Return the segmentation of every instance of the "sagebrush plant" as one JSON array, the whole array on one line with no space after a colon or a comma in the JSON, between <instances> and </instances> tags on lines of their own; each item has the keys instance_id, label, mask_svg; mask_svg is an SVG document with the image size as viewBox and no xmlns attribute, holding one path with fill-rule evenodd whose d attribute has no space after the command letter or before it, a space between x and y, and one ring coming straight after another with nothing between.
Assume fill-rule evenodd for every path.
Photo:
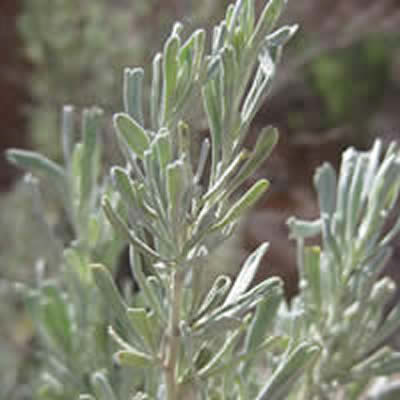
<instances>
[{"instance_id":1,"label":"sagebrush plant","mask_svg":"<svg viewBox=\"0 0 400 400\"><path fill-rule=\"evenodd\" d=\"M205 32L199 29L183 41L183 25L176 23L162 51L153 58L150 103L144 107L142 98L144 71L140 67L124 70L124 111L113 116L115 130L126 164L112 167L110 175L101 179L100 109L94 108L82 112L82 143L73 143L74 113L69 105L64 110L62 135L64 167L36 153L13 149L8 152L9 159L18 165L46 177L63 201L75 238L63 252L59 277L45 278L42 261L38 262L38 281L35 289L19 285L42 340L42 355L45 365L37 398L101 400L126 399L312 399L359 398L373 378L400 370L399 354L383 346L400 325L398 306L383 320L383 307L393 290L393 283L378 274L390 254L390 244L400 227L400 219L389 229L383 227L400 191L400 155L394 144L383 154L379 140L370 152L346 151L337 183L334 169L326 164L318 170L315 179L322 217L310 222L291 219L288 224L298 244L298 257L302 280L299 294L288 308L283 298L281 279L273 277L251 287L252 280L269 244L263 243L248 257L235 281L223 274L207 285L214 251L231 236L241 217L267 190L269 183L263 178L239 196L241 186L268 157L279 137L272 126L261 131L254 149L245 148L244 142L254 115L268 94L284 46L298 28L292 25L274 30L286 0L269 0L257 20L252 0L239 0L228 8L224 20L212 30L211 49L207 51ZM205 138L198 154L193 144L197 139L184 119L186 111L202 101L210 131L210 139ZM131 271L140 289L137 293L128 285L119 291L112 276L118 255L125 244L129 245ZM375 387L370 399L396 398L399 389L396 384L388 388ZM305 247L305 238L322 233L321 246Z\"/></svg>"}]
</instances>

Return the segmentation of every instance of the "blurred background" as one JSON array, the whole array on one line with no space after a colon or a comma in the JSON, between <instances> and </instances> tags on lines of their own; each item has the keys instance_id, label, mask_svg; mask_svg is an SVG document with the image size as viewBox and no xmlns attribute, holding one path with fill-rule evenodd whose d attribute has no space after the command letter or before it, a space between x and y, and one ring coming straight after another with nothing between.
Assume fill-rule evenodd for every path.
<instances>
[{"instance_id":1,"label":"blurred background","mask_svg":"<svg viewBox=\"0 0 400 400\"><path fill-rule=\"evenodd\" d=\"M31 282L35 277L35 262L46 254L48 237L42 231L41 217L32 205L32 194L20 181L21 173L8 165L4 157L4 150L10 147L35 149L56 160L61 158L59 139L60 110L63 104L74 104L77 109L94 104L103 107L107 116L122 108L121 89L123 67L143 65L147 71L152 58L167 36L173 22L181 20L189 32L199 26L208 28L221 19L228 0L202 0L136 0L0 0L0 306L0 399L30 399L30 383L35 379L34 337L31 322L24 312L17 295L11 290L10 281ZM268 123L279 127L281 139L271 158L257 175L269 177L273 185L270 192L245 221L241 230L240 245L243 257L262 241L271 240L271 248L260 273L259 279L269 273L284 276L288 298L296 292L297 282L293 245L287 238L286 219L291 215L312 218L317 211L312 185L312 175L316 167L326 160L338 167L341 151L351 145L365 149L378 135L387 143L400 138L400 6L397 0L372 1L367 0L305 0L291 1L283 17L284 22L301 24L299 32L286 50L271 95L256 117L249 142L254 141L259 130ZM118 153L112 142L110 128L106 125L104 134L107 145L107 162L118 160ZM59 223L56 205L49 201L47 217L56 228ZM202 131L203 121L195 121L193 130ZM388 268L395 277L396 257ZM256 1L260 9L264 1Z\"/></svg>"}]
</instances>

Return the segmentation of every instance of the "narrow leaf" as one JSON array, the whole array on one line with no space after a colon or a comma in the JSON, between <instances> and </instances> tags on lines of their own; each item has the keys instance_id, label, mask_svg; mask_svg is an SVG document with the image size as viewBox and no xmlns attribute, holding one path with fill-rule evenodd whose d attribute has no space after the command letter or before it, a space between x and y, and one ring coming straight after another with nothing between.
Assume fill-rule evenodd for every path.
<instances>
[{"instance_id":1,"label":"narrow leaf","mask_svg":"<svg viewBox=\"0 0 400 400\"><path fill-rule=\"evenodd\" d=\"M143 126L144 122L142 106L142 98L143 84L144 70L141 68L133 68L135 69L126 68L124 71L124 79L123 96L124 106L125 112L129 114L133 119Z\"/></svg>"},{"instance_id":2,"label":"narrow leaf","mask_svg":"<svg viewBox=\"0 0 400 400\"><path fill-rule=\"evenodd\" d=\"M268 188L270 183L265 179L261 179L252 186L235 204L231 207L223 218L216 224L211 227L213 231L221 229L228 224L235 221L258 201Z\"/></svg>"},{"instance_id":3,"label":"narrow leaf","mask_svg":"<svg viewBox=\"0 0 400 400\"><path fill-rule=\"evenodd\" d=\"M95 372L91 377L91 384L94 390L95 395L98 400L117 400L117 399L105 374L101 372Z\"/></svg>"},{"instance_id":4,"label":"narrow leaf","mask_svg":"<svg viewBox=\"0 0 400 400\"><path fill-rule=\"evenodd\" d=\"M136 351L128 351L124 350L116 353L114 358L122 365L140 368L145 368L154 367L154 361L152 357L142 352Z\"/></svg>"},{"instance_id":5,"label":"narrow leaf","mask_svg":"<svg viewBox=\"0 0 400 400\"><path fill-rule=\"evenodd\" d=\"M297 25L294 25L290 26L284 26L280 28L274 32L268 35L267 36L265 40L268 47L277 47L284 46L294 35L297 31L299 26Z\"/></svg>"},{"instance_id":6,"label":"narrow leaf","mask_svg":"<svg viewBox=\"0 0 400 400\"><path fill-rule=\"evenodd\" d=\"M265 161L268 158L278 141L279 135L277 129L269 126L262 130L257 139L257 141L252 152L249 156L247 160L239 171L232 184L233 188L234 189L238 188L243 182L255 173L258 169Z\"/></svg>"},{"instance_id":7,"label":"narrow leaf","mask_svg":"<svg viewBox=\"0 0 400 400\"><path fill-rule=\"evenodd\" d=\"M105 213L108 219L113 226L121 236L133 245L141 253L153 259L161 260L159 254L150 247L140 239L131 231L123 220L113 209L108 198L104 197L102 202L102 206Z\"/></svg>"},{"instance_id":8,"label":"narrow leaf","mask_svg":"<svg viewBox=\"0 0 400 400\"><path fill-rule=\"evenodd\" d=\"M152 328L154 329L157 327L151 327L149 321L149 317L146 310L143 308L129 308L127 311L128 318L130 319L133 328L149 347L152 350L154 345L153 340Z\"/></svg>"},{"instance_id":9,"label":"narrow leaf","mask_svg":"<svg viewBox=\"0 0 400 400\"><path fill-rule=\"evenodd\" d=\"M317 191L318 195L319 206L321 214L325 213L331 216L335 210L336 204L336 175L335 171L332 166L328 163L324 163L321 167L317 168L317 169L314 175L314 185Z\"/></svg>"},{"instance_id":10,"label":"narrow leaf","mask_svg":"<svg viewBox=\"0 0 400 400\"><path fill-rule=\"evenodd\" d=\"M306 279L310 290L312 295L312 302L316 305L317 309L320 309L322 302L321 284L320 267L320 249L317 245L312 247L306 247L304 251L304 270Z\"/></svg>"},{"instance_id":11,"label":"narrow leaf","mask_svg":"<svg viewBox=\"0 0 400 400\"><path fill-rule=\"evenodd\" d=\"M74 109L71 105L67 105L63 107L62 122L61 128L62 136L62 145L64 158L64 162L67 164L70 162L72 151L74 136L73 138L74 116Z\"/></svg>"},{"instance_id":12,"label":"narrow leaf","mask_svg":"<svg viewBox=\"0 0 400 400\"><path fill-rule=\"evenodd\" d=\"M112 310L116 319L123 329L125 333L132 332L129 319L128 319L126 314L127 310L127 307L122 298L115 284L112 276L108 270L104 266L100 264L91 264L91 270L96 284L101 293L106 294L106 303Z\"/></svg>"},{"instance_id":13,"label":"narrow leaf","mask_svg":"<svg viewBox=\"0 0 400 400\"><path fill-rule=\"evenodd\" d=\"M150 113L153 130L157 131L159 126L158 119L160 112L160 96L161 90L160 86L161 76L161 72L162 54L158 52L153 59L152 68L152 79L150 99Z\"/></svg>"},{"instance_id":14,"label":"narrow leaf","mask_svg":"<svg viewBox=\"0 0 400 400\"><path fill-rule=\"evenodd\" d=\"M246 351L251 351L257 348L263 341L265 339L267 330L271 328L272 322L276 316L279 306L283 299L283 292L282 287L277 287L269 293L263 301L259 303L246 336L245 347Z\"/></svg>"},{"instance_id":15,"label":"narrow leaf","mask_svg":"<svg viewBox=\"0 0 400 400\"><path fill-rule=\"evenodd\" d=\"M314 344L303 342L294 349L285 361L284 359L274 372L269 380L257 397L256 400L282 400L286 399L293 386L310 365L316 361L321 351L320 347Z\"/></svg>"},{"instance_id":16,"label":"narrow leaf","mask_svg":"<svg viewBox=\"0 0 400 400\"><path fill-rule=\"evenodd\" d=\"M123 113L119 113L114 116L114 125L119 135L123 138L124 142L128 145L130 149L134 154L141 159L143 159L145 150L147 150L150 144L150 140L146 132L142 126L127 114Z\"/></svg>"},{"instance_id":17,"label":"narrow leaf","mask_svg":"<svg viewBox=\"0 0 400 400\"><path fill-rule=\"evenodd\" d=\"M96 156L98 156L98 137L99 123L102 112L99 108L93 107L95 108L84 110L82 118L82 127L83 143L81 159L80 201L80 217L86 217L88 213L87 207L89 206L93 193L96 176Z\"/></svg>"},{"instance_id":18,"label":"narrow leaf","mask_svg":"<svg viewBox=\"0 0 400 400\"><path fill-rule=\"evenodd\" d=\"M253 34L250 40L250 46L257 45L265 35L273 30L280 16L283 9L287 2L287 0L269 0L262 12L257 23Z\"/></svg>"},{"instance_id":19,"label":"narrow leaf","mask_svg":"<svg viewBox=\"0 0 400 400\"><path fill-rule=\"evenodd\" d=\"M223 305L224 306L235 302L237 298L245 292L251 283L256 273L261 261L269 247L269 243L262 243L253 253L249 255L244 264L239 274L236 279L234 284L229 293Z\"/></svg>"},{"instance_id":20,"label":"narrow leaf","mask_svg":"<svg viewBox=\"0 0 400 400\"><path fill-rule=\"evenodd\" d=\"M179 66L178 61L178 53L180 46L180 37L176 34L172 34L168 39L164 47L163 58L163 92L162 109L160 122L160 126L165 126L168 114L171 108L171 104L173 101L173 95L174 95L177 83L178 69Z\"/></svg>"},{"instance_id":21,"label":"narrow leaf","mask_svg":"<svg viewBox=\"0 0 400 400\"><path fill-rule=\"evenodd\" d=\"M34 173L42 174L47 177L59 183L65 183L65 175L64 171L61 166L50 160L44 156L38 153L32 151L16 149L9 149L6 153L7 159L12 163L17 166L28 170Z\"/></svg>"}]
</instances>

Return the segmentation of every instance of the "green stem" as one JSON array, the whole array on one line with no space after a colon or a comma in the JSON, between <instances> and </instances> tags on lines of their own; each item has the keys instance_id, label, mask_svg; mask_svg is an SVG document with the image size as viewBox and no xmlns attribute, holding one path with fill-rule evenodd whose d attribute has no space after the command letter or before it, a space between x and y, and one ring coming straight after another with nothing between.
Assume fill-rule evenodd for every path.
<instances>
[{"instance_id":1,"label":"green stem","mask_svg":"<svg viewBox=\"0 0 400 400\"><path fill-rule=\"evenodd\" d=\"M166 359L164 365L165 380L167 389L167 400L178 400L178 391L176 375L177 363L180 346L179 339L180 333L179 328L181 305L181 301L183 278L183 272L174 271L172 276L171 297L171 310L167 335L166 351Z\"/></svg>"}]
</instances>

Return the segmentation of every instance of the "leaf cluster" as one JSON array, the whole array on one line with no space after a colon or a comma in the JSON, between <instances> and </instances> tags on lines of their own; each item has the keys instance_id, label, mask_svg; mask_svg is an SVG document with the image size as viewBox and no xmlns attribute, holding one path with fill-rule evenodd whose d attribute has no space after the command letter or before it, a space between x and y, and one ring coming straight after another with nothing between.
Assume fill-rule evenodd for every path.
<instances>
[{"instance_id":1,"label":"leaf cluster","mask_svg":"<svg viewBox=\"0 0 400 400\"><path fill-rule=\"evenodd\" d=\"M112 167L109 178L100 179L101 142L99 133L101 110L94 108L83 111L81 143L74 143L74 113L70 107L64 108L62 135L64 166L33 152L12 149L7 152L10 161L47 179L62 200L75 236L60 258L62 280L49 279L41 272L43 265L38 263L38 280L36 288L18 286L34 319L43 342L46 365L38 398L47 399L115 400L120 399L251 399L264 400L333 398L344 390L348 399L357 399L372 377L398 371L398 354L383 346L399 326L397 308L382 322L383 308L394 287L387 278L377 279L390 253L390 244L400 228L399 219L387 232L383 227L399 196L400 157L395 144L384 153L379 140L370 152L345 151L338 179L332 167L324 164L314 176L322 216L314 221L288 220L290 230L298 245L298 262L302 280L299 294L289 309L283 299L281 279L270 278L252 287L253 278L269 246L265 242L248 257L234 282L228 275L219 275L210 285L206 284L214 251L228 239L243 216L267 190L270 182L262 178L240 195L239 188L268 157L279 137L273 127L265 127L252 150L243 146L252 120L269 91L285 44L296 31L296 26L275 27L286 1L270 0L257 20L252 0L240 0L228 7L224 18L213 30L210 50L206 45L206 32L200 29L185 38L182 24L176 23L161 52L154 55L148 107L143 94L144 69L128 68L124 71L123 110L112 119L125 164ZM196 137L185 120L186 111L199 101L200 97L210 129L210 137L203 140L198 157L193 152ZM112 275L117 254L124 244L129 245L129 265L140 290L136 293L128 286L119 292ZM306 239L321 234L320 247L306 246Z\"/></svg>"}]
</instances>

